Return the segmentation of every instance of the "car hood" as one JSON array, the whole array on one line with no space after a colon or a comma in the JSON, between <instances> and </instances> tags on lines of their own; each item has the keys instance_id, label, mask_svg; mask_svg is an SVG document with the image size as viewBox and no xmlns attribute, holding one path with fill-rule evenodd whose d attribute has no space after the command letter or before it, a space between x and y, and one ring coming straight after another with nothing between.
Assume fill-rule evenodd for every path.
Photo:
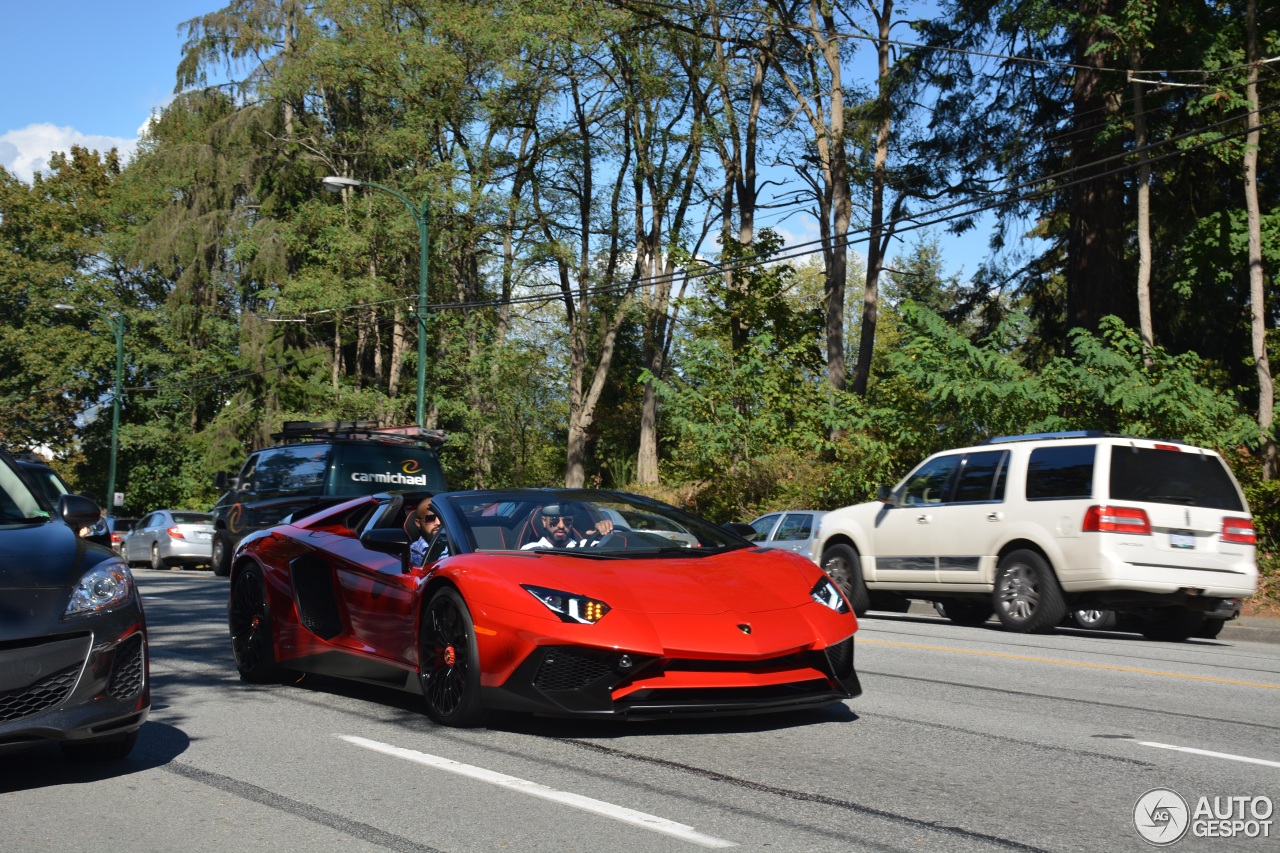
<instances>
[{"instance_id":1,"label":"car hood","mask_svg":"<svg viewBox=\"0 0 1280 853\"><path fill-rule=\"evenodd\" d=\"M486 560L486 567L496 570L495 574L523 585L533 585L599 598L614 608L653 614L707 615L728 612L753 613L792 608L814 602L809 592L822 574L813 563L792 553L751 548L722 554L688 558L674 557L612 560L569 556L542 550L535 559L527 555Z\"/></svg>"},{"instance_id":2,"label":"car hood","mask_svg":"<svg viewBox=\"0 0 1280 853\"><path fill-rule=\"evenodd\" d=\"M103 560L114 557L109 549L86 542L78 537L72 529L59 521L50 521L41 523L0 529L0 589L67 588L74 586L87 570Z\"/></svg>"}]
</instances>

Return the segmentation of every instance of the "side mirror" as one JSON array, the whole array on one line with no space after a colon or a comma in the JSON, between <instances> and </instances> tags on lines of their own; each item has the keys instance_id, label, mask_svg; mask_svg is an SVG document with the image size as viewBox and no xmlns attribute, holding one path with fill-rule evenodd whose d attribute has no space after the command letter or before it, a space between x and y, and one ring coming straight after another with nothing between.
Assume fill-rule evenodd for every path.
<instances>
[{"instance_id":1,"label":"side mirror","mask_svg":"<svg viewBox=\"0 0 1280 853\"><path fill-rule=\"evenodd\" d=\"M215 476L215 488L220 491L233 490L237 488L238 484L238 478L225 472L218 472Z\"/></svg>"},{"instance_id":2,"label":"side mirror","mask_svg":"<svg viewBox=\"0 0 1280 853\"><path fill-rule=\"evenodd\" d=\"M408 533L401 527L393 528L375 528L366 530L360 537L359 542L367 549L399 557L402 573L408 573L410 568L410 541Z\"/></svg>"},{"instance_id":3,"label":"side mirror","mask_svg":"<svg viewBox=\"0 0 1280 853\"><path fill-rule=\"evenodd\" d=\"M100 508L93 500L76 494L65 494L58 497L57 510L58 516L70 527L77 531L83 528L92 528L99 520L101 515Z\"/></svg>"},{"instance_id":4,"label":"side mirror","mask_svg":"<svg viewBox=\"0 0 1280 853\"><path fill-rule=\"evenodd\" d=\"M878 487L876 495L876 500L888 504L892 504L894 501L894 496L892 487L883 485Z\"/></svg>"},{"instance_id":5,"label":"side mirror","mask_svg":"<svg viewBox=\"0 0 1280 853\"><path fill-rule=\"evenodd\" d=\"M754 541L757 534L755 530L751 525L740 522L728 522L722 525L722 528L736 535L749 541Z\"/></svg>"}]
</instances>

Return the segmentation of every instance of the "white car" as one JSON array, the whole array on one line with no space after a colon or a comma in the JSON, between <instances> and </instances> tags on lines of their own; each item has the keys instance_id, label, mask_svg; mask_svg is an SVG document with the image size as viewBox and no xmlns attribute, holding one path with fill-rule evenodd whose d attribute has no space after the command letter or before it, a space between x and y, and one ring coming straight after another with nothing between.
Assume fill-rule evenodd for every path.
<instances>
[{"instance_id":1,"label":"white car","mask_svg":"<svg viewBox=\"0 0 1280 853\"><path fill-rule=\"evenodd\" d=\"M793 551L818 562L819 554L816 548L819 525L826 513L822 511L806 510L789 510L766 514L750 522L750 527L756 532L752 540L758 547Z\"/></svg>"},{"instance_id":2,"label":"white car","mask_svg":"<svg viewBox=\"0 0 1280 853\"><path fill-rule=\"evenodd\" d=\"M930 456L879 501L832 510L821 522L819 550L822 567L842 585L857 612L866 611L872 594L888 592L943 604L947 617L960 624L978 624L995 614L1006 629L1022 632L1051 631L1073 610L1111 610L1139 617L1146 637L1181 641L1204 631L1207 618L1220 620L1230 614L1229 602L1252 595L1258 584L1253 520L1238 484L1217 452L1184 444L1090 432L1072 432L1007 437Z\"/></svg>"}]
</instances>

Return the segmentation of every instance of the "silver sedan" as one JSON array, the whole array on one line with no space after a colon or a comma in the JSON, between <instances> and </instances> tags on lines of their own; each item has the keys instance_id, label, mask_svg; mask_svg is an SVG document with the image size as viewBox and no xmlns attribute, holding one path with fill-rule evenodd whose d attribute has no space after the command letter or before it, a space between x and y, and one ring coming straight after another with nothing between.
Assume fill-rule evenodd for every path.
<instances>
[{"instance_id":1,"label":"silver sedan","mask_svg":"<svg viewBox=\"0 0 1280 853\"><path fill-rule=\"evenodd\" d=\"M145 563L156 569L179 565L208 565L212 562L213 518L211 514L191 511L166 509L153 511L145 516L124 536L122 547L124 559L130 564Z\"/></svg>"}]
</instances>

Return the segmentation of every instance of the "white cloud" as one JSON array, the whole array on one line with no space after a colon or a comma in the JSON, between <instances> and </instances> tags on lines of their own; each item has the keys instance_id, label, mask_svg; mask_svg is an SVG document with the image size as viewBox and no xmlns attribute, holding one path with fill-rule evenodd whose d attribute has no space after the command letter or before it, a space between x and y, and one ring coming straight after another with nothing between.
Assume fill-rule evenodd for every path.
<instances>
[{"instance_id":1,"label":"white cloud","mask_svg":"<svg viewBox=\"0 0 1280 853\"><path fill-rule=\"evenodd\" d=\"M68 152L74 144L103 153L116 147L126 161L132 155L137 145L137 139L84 134L71 127L58 127L50 123L39 123L0 134L0 165L23 181L30 182L36 172L46 170L51 153L57 151Z\"/></svg>"}]
</instances>

